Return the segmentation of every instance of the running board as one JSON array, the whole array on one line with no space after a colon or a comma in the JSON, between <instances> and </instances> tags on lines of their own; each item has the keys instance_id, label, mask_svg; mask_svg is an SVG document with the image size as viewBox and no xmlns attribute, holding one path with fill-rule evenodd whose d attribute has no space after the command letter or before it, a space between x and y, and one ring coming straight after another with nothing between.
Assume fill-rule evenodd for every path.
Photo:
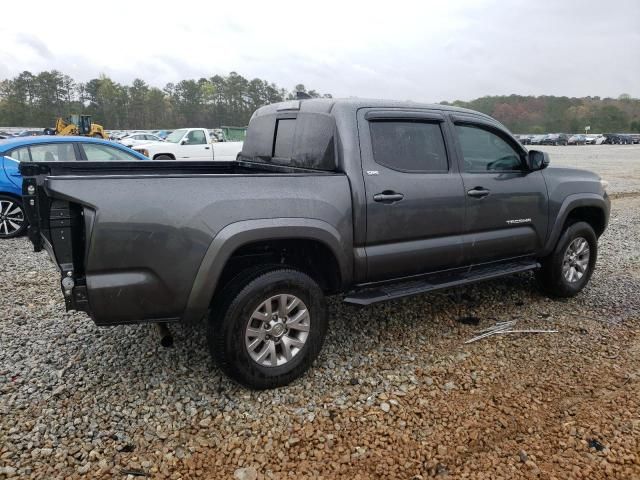
<instances>
[{"instance_id":1,"label":"running board","mask_svg":"<svg viewBox=\"0 0 640 480\"><path fill-rule=\"evenodd\" d=\"M407 280L396 283L364 287L349 293L343 302L361 305L369 305L375 303L452 287L456 287L540 268L540 264L534 260L520 260L505 263L476 266L470 269L459 270L455 272L433 274L417 280Z\"/></svg>"}]
</instances>

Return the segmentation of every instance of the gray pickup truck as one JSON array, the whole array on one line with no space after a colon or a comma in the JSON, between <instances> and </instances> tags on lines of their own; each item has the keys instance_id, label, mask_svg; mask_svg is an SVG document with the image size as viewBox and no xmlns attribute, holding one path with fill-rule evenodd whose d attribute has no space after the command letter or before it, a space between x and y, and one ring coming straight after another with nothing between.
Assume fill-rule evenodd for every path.
<instances>
[{"instance_id":1,"label":"gray pickup truck","mask_svg":"<svg viewBox=\"0 0 640 480\"><path fill-rule=\"evenodd\" d=\"M561 298L579 293L589 281L596 262L597 242L608 222L610 203L603 180L589 171L547 167L550 162L546 153L524 149L500 123L481 113L446 106L359 99L316 99L268 105L254 112L243 149L236 162L184 162L22 163L24 202L30 224L29 236L37 252L45 247L60 270L62 290L67 308L87 312L99 326L144 322L166 323L207 319L210 351L225 373L246 386L261 389L285 385L306 371L320 352L328 325L325 295L344 294L344 302L363 305L533 270L544 292Z\"/></svg>"}]
</instances>

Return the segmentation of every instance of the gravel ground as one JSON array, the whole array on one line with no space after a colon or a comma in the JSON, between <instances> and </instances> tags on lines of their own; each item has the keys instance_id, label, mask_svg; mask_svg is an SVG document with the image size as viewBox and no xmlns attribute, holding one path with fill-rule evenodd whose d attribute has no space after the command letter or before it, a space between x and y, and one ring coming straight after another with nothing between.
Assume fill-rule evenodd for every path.
<instances>
[{"instance_id":1,"label":"gravel ground","mask_svg":"<svg viewBox=\"0 0 640 480\"><path fill-rule=\"evenodd\" d=\"M610 227L601 240L598 267L588 288L578 298L554 302L538 294L528 274L465 288L363 308L342 305L337 298L331 302L331 325L325 347L312 371L288 387L266 392L250 392L228 381L211 362L205 348L203 327L176 327L174 349L162 349L149 326L98 328L83 314L64 312L56 271L44 253L34 254L25 238L2 242L0 260L3 270L0 291L0 478L202 478L403 478L555 478L624 479L640 478L640 195L615 199ZM519 326L560 330L554 334L497 336L464 346L464 342L478 329L515 318ZM479 321L477 326L459 322L464 317Z\"/></svg>"}]
</instances>

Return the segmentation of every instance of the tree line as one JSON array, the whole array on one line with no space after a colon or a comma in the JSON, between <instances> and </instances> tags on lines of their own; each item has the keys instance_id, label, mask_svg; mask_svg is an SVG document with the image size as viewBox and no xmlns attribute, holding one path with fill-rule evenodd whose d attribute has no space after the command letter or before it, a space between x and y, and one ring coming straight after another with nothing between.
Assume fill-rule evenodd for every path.
<instances>
[{"instance_id":1,"label":"tree line","mask_svg":"<svg viewBox=\"0 0 640 480\"><path fill-rule=\"evenodd\" d=\"M292 91L288 91L268 81L256 78L249 80L234 71L225 76L217 75L209 78L189 79L167 84L163 89L148 85L143 79L136 79L129 85L121 84L104 75L86 82L77 82L68 75L52 70L34 74L26 70L13 78L0 80L0 126L25 126L42 127L53 126L57 117L75 113L92 114L94 122L102 124L106 129L155 129L197 125L213 128L224 125L241 126L247 125L251 115L260 106L295 98L298 91L315 98L332 96L307 89L301 84L296 85Z\"/></svg>"},{"instance_id":2,"label":"tree line","mask_svg":"<svg viewBox=\"0 0 640 480\"><path fill-rule=\"evenodd\" d=\"M640 99L633 98L626 94L622 94L617 99L594 97L577 98L549 96L487 96L467 102L459 101L442 103L480 111L497 119L515 133L576 133L585 131L585 127L590 126L590 133L617 133L640 132Z\"/></svg>"},{"instance_id":3,"label":"tree line","mask_svg":"<svg viewBox=\"0 0 640 480\"><path fill-rule=\"evenodd\" d=\"M34 74L26 70L13 78L0 80L0 126L25 126L42 127L53 126L56 118L74 113L92 114L96 122L108 129L152 129L199 125L211 128L227 125L243 126L247 124L253 111L263 105L294 98L298 91L307 93L310 97L332 97L313 90L308 90L301 83L289 91L269 81L256 78L250 80L235 72L204 78L183 80L177 83L168 83L162 88L151 86L141 79L136 79L129 85L121 84L104 75L85 82L79 82L59 71L51 70ZM640 100L622 93L617 99L594 97L577 98L548 96L486 96L470 101L441 102L447 104L474 109L493 116L516 133L581 132L588 125L593 133L618 132L640 132Z\"/></svg>"}]
</instances>

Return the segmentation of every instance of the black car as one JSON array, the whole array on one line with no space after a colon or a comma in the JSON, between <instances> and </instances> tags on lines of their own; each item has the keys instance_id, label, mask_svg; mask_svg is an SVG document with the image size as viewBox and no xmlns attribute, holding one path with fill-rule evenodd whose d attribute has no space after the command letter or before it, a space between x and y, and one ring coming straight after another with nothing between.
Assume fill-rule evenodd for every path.
<instances>
[{"instance_id":1,"label":"black car","mask_svg":"<svg viewBox=\"0 0 640 480\"><path fill-rule=\"evenodd\" d=\"M531 145L531 141L532 135L520 134L522 135L516 135L516 137L521 144L524 145Z\"/></svg>"},{"instance_id":2,"label":"black car","mask_svg":"<svg viewBox=\"0 0 640 480\"><path fill-rule=\"evenodd\" d=\"M634 139L628 134L612 134L606 133L608 134L604 134L605 140L602 144L611 144L611 145L615 144L619 145L628 144L632 144Z\"/></svg>"},{"instance_id":3,"label":"black car","mask_svg":"<svg viewBox=\"0 0 640 480\"><path fill-rule=\"evenodd\" d=\"M564 145L564 146L568 145L568 140L569 138L567 134L559 133L561 134L549 134L541 141L541 145Z\"/></svg>"},{"instance_id":4,"label":"black car","mask_svg":"<svg viewBox=\"0 0 640 480\"><path fill-rule=\"evenodd\" d=\"M634 143L632 136L628 134L619 134L618 136L620 140L620 144L626 145L630 145Z\"/></svg>"}]
</instances>

